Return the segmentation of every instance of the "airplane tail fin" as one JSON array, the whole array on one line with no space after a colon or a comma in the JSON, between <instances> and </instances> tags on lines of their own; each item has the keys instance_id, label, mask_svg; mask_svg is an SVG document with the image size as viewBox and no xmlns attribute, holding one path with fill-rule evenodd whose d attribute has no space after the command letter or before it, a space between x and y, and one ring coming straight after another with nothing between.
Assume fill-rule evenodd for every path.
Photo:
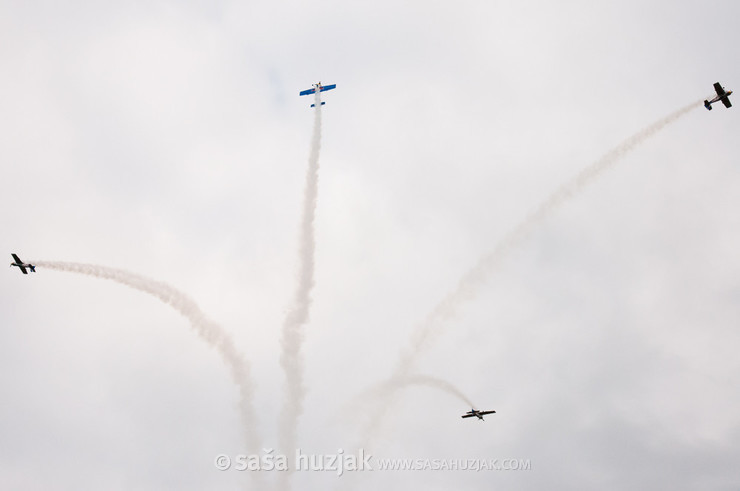
<instances>
[{"instance_id":1,"label":"airplane tail fin","mask_svg":"<svg viewBox=\"0 0 740 491\"><path fill-rule=\"evenodd\" d=\"M711 111L712 109L711 102L710 104L708 100L704 100L704 105L706 109Z\"/></svg>"},{"instance_id":2,"label":"airplane tail fin","mask_svg":"<svg viewBox=\"0 0 740 491\"><path fill-rule=\"evenodd\" d=\"M325 102L322 101L321 104L322 106L325 105ZM315 104L311 104L310 108L311 106L312 108L315 107Z\"/></svg>"},{"instance_id":3,"label":"airplane tail fin","mask_svg":"<svg viewBox=\"0 0 740 491\"><path fill-rule=\"evenodd\" d=\"M31 271L32 272L36 272L35 267L34 265L30 265L29 268Z\"/></svg>"}]
</instances>

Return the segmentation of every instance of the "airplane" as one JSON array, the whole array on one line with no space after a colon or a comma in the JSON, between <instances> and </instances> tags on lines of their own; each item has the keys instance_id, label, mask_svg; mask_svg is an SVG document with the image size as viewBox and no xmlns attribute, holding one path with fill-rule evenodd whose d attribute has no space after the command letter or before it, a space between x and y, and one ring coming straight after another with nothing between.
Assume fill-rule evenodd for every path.
<instances>
[{"instance_id":1,"label":"airplane","mask_svg":"<svg viewBox=\"0 0 740 491\"><path fill-rule=\"evenodd\" d=\"M734 92L730 91L726 91L718 82L714 84L714 88L717 94L717 96L711 100L705 100L704 105L707 110L711 110L713 103L720 101L728 108L732 106L729 100L729 96Z\"/></svg>"},{"instance_id":2,"label":"airplane","mask_svg":"<svg viewBox=\"0 0 740 491\"><path fill-rule=\"evenodd\" d=\"M19 267L23 274L28 274L26 268L30 269L32 272L36 272L35 265L24 263L16 254L12 253L12 256L15 262L10 264L10 266L14 266Z\"/></svg>"},{"instance_id":3,"label":"airplane","mask_svg":"<svg viewBox=\"0 0 740 491\"><path fill-rule=\"evenodd\" d=\"M496 411L481 411L471 407L471 411L469 411L460 417L465 418L476 417L481 420L484 420L483 416L489 414L496 413Z\"/></svg>"},{"instance_id":4,"label":"airplane","mask_svg":"<svg viewBox=\"0 0 740 491\"><path fill-rule=\"evenodd\" d=\"M309 95L311 94L315 94L317 89L320 92L331 90L336 88L336 84L333 84L325 86L319 82L313 85L311 89L304 90L299 93L299 96ZM322 100L321 105L326 104ZM315 107L315 104L312 104L311 107Z\"/></svg>"}]
</instances>

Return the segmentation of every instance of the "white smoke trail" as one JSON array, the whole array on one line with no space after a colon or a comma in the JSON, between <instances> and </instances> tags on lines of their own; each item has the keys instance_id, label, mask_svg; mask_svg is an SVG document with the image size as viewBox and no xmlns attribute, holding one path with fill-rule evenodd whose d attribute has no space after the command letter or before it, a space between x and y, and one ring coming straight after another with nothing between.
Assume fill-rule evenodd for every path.
<instances>
[{"instance_id":1,"label":"white smoke trail","mask_svg":"<svg viewBox=\"0 0 740 491\"><path fill-rule=\"evenodd\" d=\"M584 169L570 181L561 186L544 201L496 245L492 251L480 259L478 263L462 277L455 290L446 296L416 328L412 336L410 348L403 352L390 379L391 384L396 380L401 380L410 373L417 359L443 331L449 321L454 318L462 305L475 297L478 291L505 256L527 238L535 226L541 222L561 206L573 198L589 184L611 168L627 154L654 135L692 110L702 105L704 101L697 101L674 112L652 124L629 138L595 162ZM375 434L384 416L391 406L393 398L392 391L388 391L388 398L371 420L370 424L366 430L366 435ZM366 436L365 441L370 437Z\"/></svg>"},{"instance_id":2,"label":"white smoke trail","mask_svg":"<svg viewBox=\"0 0 740 491\"><path fill-rule=\"evenodd\" d=\"M314 284L314 258L315 250L314 221L318 190L319 155L321 142L321 108L320 91L316 90L314 101L315 109L312 141L305 184L302 217L300 228L299 249L299 266L298 283L293 300L282 326L282 351L280 362L285 374L286 382L286 397L280 416L280 430L279 441L280 449L287 455L292 455L295 451L298 420L303 412L303 404L306 391L303 378L304 366L301 350L304 338L302 328L309 320L311 301L311 294ZM283 472L279 477L281 489L289 489L289 472Z\"/></svg>"},{"instance_id":3,"label":"white smoke trail","mask_svg":"<svg viewBox=\"0 0 740 491\"><path fill-rule=\"evenodd\" d=\"M459 389L451 383L445 380L426 375L417 374L408 376L404 379L396 381L396 384L399 388L414 385L426 386L439 389L440 390L456 397L470 407L475 407L475 404Z\"/></svg>"},{"instance_id":4,"label":"white smoke trail","mask_svg":"<svg viewBox=\"0 0 740 491\"><path fill-rule=\"evenodd\" d=\"M475 404L463 392L450 382L433 376L418 374L411 374L401 378L388 380L377 385L367 390L355 399L359 401L352 406L363 406L368 404L368 401L375 402L401 389L411 386L423 386L435 388L455 397L465 404L468 407L475 407ZM360 411L351 410L350 413L357 413Z\"/></svg>"},{"instance_id":5,"label":"white smoke trail","mask_svg":"<svg viewBox=\"0 0 740 491\"><path fill-rule=\"evenodd\" d=\"M466 396L463 392L450 382L433 376L418 374L410 374L400 378L387 380L368 389L356 397L352 401L343 412L343 414L354 415L366 413L368 405L379 405L386 404L399 390L414 386L423 386L435 388L455 397L465 404L466 408L472 408L476 407L470 398ZM346 491L354 488L351 478L347 478L334 489ZM370 439L366 438L360 448L369 448L372 443Z\"/></svg>"},{"instance_id":6,"label":"white smoke trail","mask_svg":"<svg viewBox=\"0 0 740 491\"><path fill-rule=\"evenodd\" d=\"M113 281L154 296L186 317L198 335L216 350L229 370L232 379L239 389L239 411L243 426L244 436L249 452L256 455L261 448L253 404L254 389L249 364L237 350L230 335L206 316L192 299L168 284L150 279L124 270L89 264L65 262L33 261L37 267L80 274Z\"/></svg>"}]
</instances>

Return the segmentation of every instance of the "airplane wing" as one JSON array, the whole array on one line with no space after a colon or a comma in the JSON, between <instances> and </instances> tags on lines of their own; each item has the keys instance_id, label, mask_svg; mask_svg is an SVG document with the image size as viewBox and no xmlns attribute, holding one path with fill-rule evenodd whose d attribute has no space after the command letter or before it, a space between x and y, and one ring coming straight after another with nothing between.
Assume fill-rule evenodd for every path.
<instances>
[{"instance_id":1,"label":"airplane wing","mask_svg":"<svg viewBox=\"0 0 740 491\"><path fill-rule=\"evenodd\" d=\"M473 414L467 414L460 416L463 418L467 418L474 417L477 415Z\"/></svg>"},{"instance_id":2,"label":"airplane wing","mask_svg":"<svg viewBox=\"0 0 740 491\"><path fill-rule=\"evenodd\" d=\"M23 266L19 265L19 267L23 274L28 274L26 268Z\"/></svg>"},{"instance_id":3,"label":"airplane wing","mask_svg":"<svg viewBox=\"0 0 740 491\"><path fill-rule=\"evenodd\" d=\"M496 413L496 411L492 411L494 410L490 411L480 411L479 413L480 415L484 415Z\"/></svg>"},{"instance_id":4,"label":"airplane wing","mask_svg":"<svg viewBox=\"0 0 740 491\"><path fill-rule=\"evenodd\" d=\"M315 93L315 88L311 88L300 92L299 95L300 96L308 95L311 94Z\"/></svg>"},{"instance_id":5,"label":"airplane wing","mask_svg":"<svg viewBox=\"0 0 740 491\"><path fill-rule=\"evenodd\" d=\"M322 86L321 88L321 92L331 90L336 88L336 84L330 84L332 85Z\"/></svg>"},{"instance_id":6,"label":"airplane wing","mask_svg":"<svg viewBox=\"0 0 740 491\"><path fill-rule=\"evenodd\" d=\"M18 256L14 253L11 254L16 263L21 264L23 263Z\"/></svg>"},{"instance_id":7,"label":"airplane wing","mask_svg":"<svg viewBox=\"0 0 740 491\"><path fill-rule=\"evenodd\" d=\"M724 95L725 92L719 82L715 83L714 82L714 87L717 94L717 95L721 96Z\"/></svg>"},{"instance_id":8,"label":"airplane wing","mask_svg":"<svg viewBox=\"0 0 740 491\"><path fill-rule=\"evenodd\" d=\"M725 106L726 107L728 108L732 106L732 105L728 97L726 96L720 99Z\"/></svg>"}]
</instances>

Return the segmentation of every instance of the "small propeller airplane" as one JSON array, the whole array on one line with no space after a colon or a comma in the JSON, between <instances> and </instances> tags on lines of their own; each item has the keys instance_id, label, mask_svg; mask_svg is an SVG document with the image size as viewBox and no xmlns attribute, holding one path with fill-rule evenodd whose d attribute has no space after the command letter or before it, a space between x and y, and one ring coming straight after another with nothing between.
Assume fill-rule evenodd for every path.
<instances>
[{"instance_id":1,"label":"small propeller airplane","mask_svg":"<svg viewBox=\"0 0 740 491\"><path fill-rule=\"evenodd\" d=\"M34 265L28 263L24 263L14 252L10 255L12 255L14 262L10 264L11 267L14 266L18 267L22 272L24 274L28 274L27 267L32 272L36 272Z\"/></svg>"},{"instance_id":2,"label":"small propeller airplane","mask_svg":"<svg viewBox=\"0 0 740 491\"><path fill-rule=\"evenodd\" d=\"M311 94L315 94L317 90L320 92L331 90L336 88L336 84L327 85L325 86L319 82L313 85L311 89L304 90L299 93L299 96L309 95ZM322 100L321 105L326 104ZM315 104L312 104L311 107L315 107Z\"/></svg>"},{"instance_id":3,"label":"small propeller airplane","mask_svg":"<svg viewBox=\"0 0 740 491\"><path fill-rule=\"evenodd\" d=\"M726 91L718 82L714 84L714 88L717 94L717 96L711 100L705 100L704 105L707 110L712 110L712 104L716 102L720 101L726 106L724 107L730 108L732 105L729 99L729 95L730 95L734 92L730 91Z\"/></svg>"},{"instance_id":4,"label":"small propeller airplane","mask_svg":"<svg viewBox=\"0 0 740 491\"><path fill-rule=\"evenodd\" d=\"M481 411L471 407L471 411L469 411L460 417L465 418L476 417L481 420L484 420L483 416L486 415L495 413L497 412L492 410L490 411Z\"/></svg>"}]
</instances>

